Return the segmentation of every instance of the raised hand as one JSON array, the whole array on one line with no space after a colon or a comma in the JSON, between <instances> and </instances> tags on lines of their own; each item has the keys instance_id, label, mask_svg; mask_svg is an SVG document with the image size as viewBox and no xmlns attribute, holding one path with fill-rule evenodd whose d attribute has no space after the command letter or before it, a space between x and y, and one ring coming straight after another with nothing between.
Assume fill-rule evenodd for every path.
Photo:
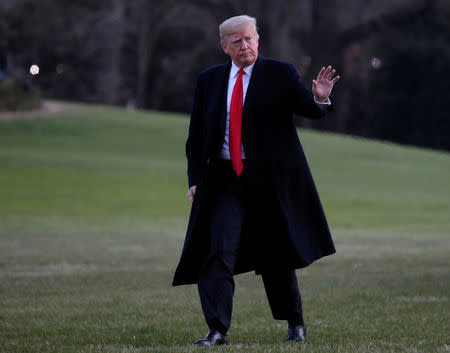
<instances>
[{"instance_id":1,"label":"raised hand","mask_svg":"<svg viewBox=\"0 0 450 353\"><path fill-rule=\"evenodd\" d=\"M326 67L328 68L322 67L316 79L312 81L313 85L312 89L315 97L317 101L322 102L327 101L330 95L334 85L340 78L339 74L333 78L336 72L331 66Z\"/></svg>"}]
</instances>

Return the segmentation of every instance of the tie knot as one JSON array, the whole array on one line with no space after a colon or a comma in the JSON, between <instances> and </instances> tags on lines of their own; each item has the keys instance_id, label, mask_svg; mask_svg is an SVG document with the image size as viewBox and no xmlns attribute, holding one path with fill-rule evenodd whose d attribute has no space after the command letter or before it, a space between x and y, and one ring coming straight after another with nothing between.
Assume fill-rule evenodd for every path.
<instances>
[{"instance_id":1,"label":"tie knot","mask_svg":"<svg viewBox=\"0 0 450 353\"><path fill-rule=\"evenodd\" d=\"M242 75L241 76L245 74L245 72L241 67L241 69L239 69L238 73L240 74L238 75Z\"/></svg>"}]
</instances>

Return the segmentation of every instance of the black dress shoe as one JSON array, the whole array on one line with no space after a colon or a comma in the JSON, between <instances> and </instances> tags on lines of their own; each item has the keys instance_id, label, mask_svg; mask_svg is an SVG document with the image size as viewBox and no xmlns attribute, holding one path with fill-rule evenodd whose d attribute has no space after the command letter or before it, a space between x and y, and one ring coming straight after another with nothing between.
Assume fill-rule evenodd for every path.
<instances>
[{"instance_id":1,"label":"black dress shoe","mask_svg":"<svg viewBox=\"0 0 450 353\"><path fill-rule=\"evenodd\" d=\"M208 346L221 345L228 344L228 340L227 336L222 334L216 330L211 330L204 339L200 339L195 341L195 344Z\"/></svg>"},{"instance_id":2,"label":"black dress shoe","mask_svg":"<svg viewBox=\"0 0 450 353\"><path fill-rule=\"evenodd\" d=\"M299 325L295 326L289 326L288 331L288 333L286 337L285 342L305 342L306 332L306 327L302 325Z\"/></svg>"}]
</instances>

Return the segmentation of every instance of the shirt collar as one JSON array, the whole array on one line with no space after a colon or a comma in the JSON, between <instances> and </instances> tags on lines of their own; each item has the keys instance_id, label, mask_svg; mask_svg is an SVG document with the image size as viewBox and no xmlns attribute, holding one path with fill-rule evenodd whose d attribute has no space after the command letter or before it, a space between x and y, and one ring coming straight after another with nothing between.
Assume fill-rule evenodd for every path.
<instances>
[{"instance_id":1,"label":"shirt collar","mask_svg":"<svg viewBox=\"0 0 450 353\"><path fill-rule=\"evenodd\" d=\"M238 72L240 68L232 61L232 65L230 71L230 77L234 77L233 78L238 75ZM246 75L251 76L253 68L255 64L255 63L252 64L243 69L245 71Z\"/></svg>"}]
</instances>

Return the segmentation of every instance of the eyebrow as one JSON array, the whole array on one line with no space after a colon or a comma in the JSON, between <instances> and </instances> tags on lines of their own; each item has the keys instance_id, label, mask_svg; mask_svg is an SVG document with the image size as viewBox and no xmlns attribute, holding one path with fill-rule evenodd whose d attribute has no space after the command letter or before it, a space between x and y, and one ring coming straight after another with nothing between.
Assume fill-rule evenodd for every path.
<instances>
[{"instance_id":1,"label":"eyebrow","mask_svg":"<svg viewBox=\"0 0 450 353\"><path fill-rule=\"evenodd\" d=\"M253 39L253 36L251 35L247 35L247 36L236 38L232 38L231 41L234 42L243 40L252 39Z\"/></svg>"}]
</instances>

